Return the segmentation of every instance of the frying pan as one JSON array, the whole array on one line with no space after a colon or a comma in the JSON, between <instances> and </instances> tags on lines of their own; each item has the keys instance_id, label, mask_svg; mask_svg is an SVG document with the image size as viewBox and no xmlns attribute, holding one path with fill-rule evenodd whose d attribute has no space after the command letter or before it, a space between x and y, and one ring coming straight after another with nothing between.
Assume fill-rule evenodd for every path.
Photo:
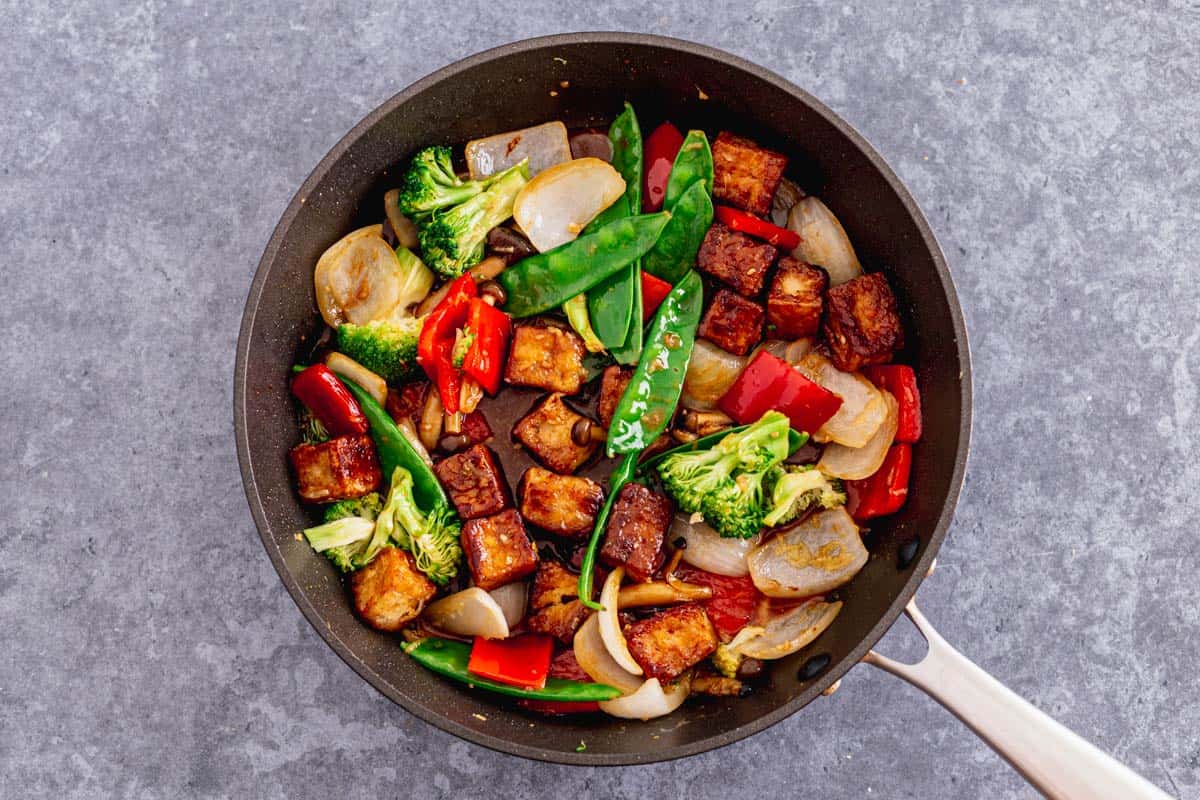
<instances>
[{"instance_id":1,"label":"frying pan","mask_svg":"<svg viewBox=\"0 0 1200 800\"><path fill-rule=\"evenodd\" d=\"M369 683L413 714L457 736L506 753L565 764L612 765L647 763L701 753L757 733L804 707L861 661L883 668L926 690L979 734L1049 797L1165 797L1159 790L1018 698L947 645L918 611L912 599L947 532L965 470L970 429L971 381L966 332L946 262L914 199L864 138L813 97L763 68L714 49L664 37L618 33L584 33L525 40L475 55L438 71L397 94L356 125L317 166L287 208L266 249L249 292L238 343L235 376L235 423L240 466L251 511L271 561L304 615L334 650ZM667 117L681 128L730 129L790 155L789 177L830 206L846 228L866 266L886 271L905 317L908 344L902 360L915 365L924 398L925 437L915 448L910 498L901 513L873 525L865 537L873 558L840 593L844 608L835 625L803 652L771 664L770 681L746 698L703 698L662 719L639 724L613 719L537 719L491 695L450 684L410 661L393 638L373 631L354 618L338 575L294 534L314 521L294 493L285 455L298 438L288 390L288 370L318 326L311 276L318 255L347 231L382 218L382 194L395 183L397 166L417 148L433 143L460 144L471 138L559 118L570 127L605 125L627 99L635 104L646 131ZM873 652L872 647L905 609L930 643L929 655L917 665L902 665ZM488 412L507 472L518 475L524 457L508 444L507 428L533 398L515 394L496 402ZM587 751L574 751L582 737Z\"/></svg>"}]
</instances>

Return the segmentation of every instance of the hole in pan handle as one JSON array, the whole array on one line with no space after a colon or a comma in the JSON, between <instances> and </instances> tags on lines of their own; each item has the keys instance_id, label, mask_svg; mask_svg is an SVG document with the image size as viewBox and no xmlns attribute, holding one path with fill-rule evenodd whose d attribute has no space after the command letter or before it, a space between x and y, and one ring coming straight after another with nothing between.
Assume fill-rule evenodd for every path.
<instances>
[{"instance_id":1,"label":"hole in pan handle","mask_svg":"<svg viewBox=\"0 0 1200 800\"><path fill-rule=\"evenodd\" d=\"M1027 702L949 645L919 610L914 599L906 605L906 614L928 643L928 653L916 664L905 664L870 651L862 661L900 677L925 692L962 721L1044 795L1055 800L1093 800L1102 796L1127 800L1168 800L1168 794Z\"/></svg>"}]
</instances>

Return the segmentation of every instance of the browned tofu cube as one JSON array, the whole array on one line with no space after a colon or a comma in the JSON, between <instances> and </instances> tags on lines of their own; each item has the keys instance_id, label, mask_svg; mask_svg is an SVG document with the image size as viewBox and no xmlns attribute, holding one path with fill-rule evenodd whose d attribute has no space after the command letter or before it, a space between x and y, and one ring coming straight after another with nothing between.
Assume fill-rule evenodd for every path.
<instances>
[{"instance_id":1,"label":"browned tofu cube","mask_svg":"<svg viewBox=\"0 0 1200 800\"><path fill-rule=\"evenodd\" d=\"M549 391L571 394L578 392L586 376L583 360L586 351L582 339L574 332L558 326L545 324L521 324L514 328L511 347L506 365L505 378L510 384L542 388Z\"/></svg>"},{"instance_id":2,"label":"browned tofu cube","mask_svg":"<svg viewBox=\"0 0 1200 800\"><path fill-rule=\"evenodd\" d=\"M529 602L530 613L526 620L526 627L531 631L549 634L568 644L572 641L576 631L588 615L588 610L578 599L577 590L578 576L570 572L558 561L544 561L539 564Z\"/></svg>"},{"instance_id":3,"label":"browned tofu cube","mask_svg":"<svg viewBox=\"0 0 1200 800\"><path fill-rule=\"evenodd\" d=\"M828 290L828 305L824 329L834 365L840 370L854 372L867 365L889 362L895 352L903 346L903 330L894 295L885 277L880 272L861 276Z\"/></svg>"},{"instance_id":4,"label":"browned tofu cube","mask_svg":"<svg viewBox=\"0 0 1200 800\"><path fill-rule=\"evenodd\" d=\"M702 674L698 674L693 677L690 690L692 694L699 694L718 697L741 696L747 693L747 688L738 678L731 678L716 674L706 672Z\"/></svg>"},{"instance_id":5,"label":"browned tofu cube","mask_svg":"<svg viewBox=\"0 0 1200 800\"><path fill-rule=\"evenodd\" d=\"M583 537L590 534L595 524L596 517L605 501L602 487L594 481L584 477L559 475L536 466L528 468L522 479L520 489L520 511L526 521L548 532L569 537Z\"/></svg>"},{"instance_id":6,"label":"browned tofu cube","mask_svg":"<svg viewBox=\"0 0 1200 800\"><path fill-rule=\"evenodd\" d=\"M787 162L787 157L777 152L763 148L750 140L722 131L711 145L714 165L714 198L760 216L765 216L770 212L773 198L782 178Z\"/></svg>"},{"instance_id":7,"label":"browned tofu cube","mask_svg":"<svg viewBox=\"0 0 1200 800\"><path fill-rule=\"evenodd\" d=\"M568 475L573 472L594 454L598 446L596 442L580 445L573 441L571 433L575 423L586 418L569 408L563 401L561 394L551 394L532 411L518 422L513 430L514 437L529 450L544 465L555 472Z\"/></svg>"},{"instance_id":8,"label":"browned tofu cube","mask_svg":"<svg viewBox=\"0 0 1200 800\"><path fill-rule=\"evenodd\" d=\"M527 534L519 513L513 508L492 516L469 520L464 524L461 536L462 547L467 557L468 567L476 585L485 590L490 590L525 577L538 566L538 554Z\"/></svg>"},{"instance_id":9,"label":"browned tofu cube","mask_svg":"<svg viewBox=\"0 0 1200 800\"><path fill-rule=\"evenodd\" d=\"M633 623L625 628L624 633L632 657L642 668L648 678L656 678L661 682L671 681L715 651L719 641L714 627L703 608L694 603L673 608Z\"/></svg>"},{"instance_id":10,"label":"browned tofu cube","mask_svg":"<svg viewBox=\"0 0 1200 800\"><path fill-rule=\"evenodd\" d=\"M407 383L401 389L389 388L386 399L386 409L390 415L398 424L405 420L409 420L415 426L419 425L422 412L430 386L427 380Z\"/></svg>"},{"instance_id":11,"label":"browned tofu cube","mask_svg":"<svg viewBox=\"0 0 1200 800\"><path fill-rule=\"evenodd\" d=\"M793 339L815 336L819 332L824 305L824 297L829 281L828 275L823 269L809 265L791 256L786 256L780 259L767 299L767 322L773 329L772 338Z\"/></svg>"},{"instance_id":12,"label":"browned tofu cube","mask_svg":"<svg viewBox=\"0 0 1200 800\"><path fill-rule=\"evenodd\" d=\"M776 249L769 244L755 240L720 223L714 223L706 234L697 256L697 265L699 269L725 283L747 298L755 298L761 293L767 273L776 257Z\"/></svg>"},{"instance_id":13,"label":"browned tofu cube","mask_svg":"<svg viewBox=\"0 0 1200 800\"><path fill-rule=\"evenodd\" d=\"M629 577L635 581L647 581L663 562L663 547L666 534L670 527L673 513L672 504L668 498L637 483L627 483L618 493L606 526L604 543L600 553L601 561L613 567L624 566Z\"/></svg>"},{"instance_id":14,"label":"browned tofu cube","mask_svg":"<svg viewBox=\"0 0 1200 800\"><path fill-rule=\"evenodd\" d=\"M447 491L459 515L466 520L493 515L512 506L510 489L494 453L485 445L477 444L461 452L443 459L434 467L438 478Z\"/></svg>"},{"instance_id":15,"label":"browned tofu cube","mask_svg":"<svg viewBox=\"0 0 1200 800\"><path fill-rule=\"evenodd\" d=\"M298 491L302 499L311 502L323 503L362 496L378 488L382 480L381 470L373 442L367 434L337 437L321 444L301 444L291 450L290 459L297 477Z\"/></svg>"},{"instance_id":16,"label":"browned tofu cube","mask_svg":"<svg viewBox=\"0 0 1200 800\"><path fill-rule=\"evenodd\" d=\"M748 300L729 290L721 289L716 294L700 324L697 334L725 350L736 355L745 355L761 340L764 315L763 309L758 303Z\"/></svg>"},{"instance_id":17,"label":"browned tofu cube","mask_svg":"<svg viewBox=\"0 0 1200 800\"><path fill-rule=\"evenodd\" d=\"M613 365L606 368L602 374L597 411L601 423L605 428L609 427L617 405L633 374L633 369Z\"/></svg>"},{"instance_id":18,"label":"browned tofu cube","mask_svg":"<svg viewBox=\"0 0 1200 800\"><path fill-rule=\"evenodd\" d=\"M396 632L418 616L426 603L435 595L436 587L417 567L412 555L398 548L389 546L381 549L369 564L351 575L350 586L354 608L361 618L377 630Z\"/></svg>"}]
</instances>

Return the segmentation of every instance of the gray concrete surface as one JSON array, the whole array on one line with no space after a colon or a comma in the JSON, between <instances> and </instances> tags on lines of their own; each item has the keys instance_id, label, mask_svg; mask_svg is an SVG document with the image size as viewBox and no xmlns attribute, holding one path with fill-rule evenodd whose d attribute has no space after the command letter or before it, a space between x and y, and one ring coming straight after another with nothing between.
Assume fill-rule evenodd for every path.
<instances>
[{"instance_id":1,"label":"gray concrete surface","mask_svg":"<svg viewBox=\"0 0 1200 800\"><path fill-rule=\"evenodd\" d=\"M233 445L230 404L235 332L252 271L279 213L315 162L358 118L412 80L459 57L512 39L567 30L627 28L698 39L771 67L823 99L878 145L922 203L952 262L973 340L977 410L970 474L938 574L922 590L923 607L948 638L1009 685L1182 800L1200 799L1196 494L1200 315L1196 226L1200 209L1200 7L1195 3L1029 5L749 3L714 13L685 2L607 2L540 8L528 3L351 4L239 3L237 12L207 3L0 3L0 253L3 257L0 368L10 389L0 405L0 487L0 797L641 797L1018 798L1033 792L953 718L897 680L860 666L837 693L754 739L689 761L621 770L566 769L510 759L454 739L407 715L368 687L323 644L295 609L263 553L243 499ZM902 624L885 639L884 651L913 655L916 637Z\"/></svg>"}]
</instances>

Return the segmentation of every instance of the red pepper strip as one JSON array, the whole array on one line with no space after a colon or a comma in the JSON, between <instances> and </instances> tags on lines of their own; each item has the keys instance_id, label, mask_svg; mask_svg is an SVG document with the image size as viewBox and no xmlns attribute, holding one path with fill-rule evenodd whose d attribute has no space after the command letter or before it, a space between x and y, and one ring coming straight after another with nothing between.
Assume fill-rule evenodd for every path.
<instances>
[{"instance_id":1,"label":"red pepper strip","mask_svg":"<svg viewBox=\"0 0 1200 800\"><path fill-rule=\"evenodd\" d=\"M368 423L357 401L335 375L324 364L315 364L303 370L291 381L292 392L320 421L333 437L367 433Z\"/></svg>"},{"instance_id":2,"label":"red pepper strip","mask_svg":"<svg viewBox=\"0 0 1200 800\"><path fill-rule=\"evenodd\" d=\"M526 634L507 639L493 640L475 637L468 663L468 671L473 674L503 683L524 688L544 689L549 670L553 641L548 635Z\"/></svg>"},{"instance_id":3,"label":"red pepper strip","mask_svg":"<svg viewBox=\"0 0 1200 800\"><path fill-rule=\"evenodd\" d=\"M495 395L500 389L506 353L512 326L508 315L479 298L472 298L469 303L466 326L475 337L468 350L463 363L463 372L475 380L490 394Z\"/></svg>"},{"instance_id":4,"label":"red pepper strip","mask_svg":"<svg viewBox=\"0 0 1200 800\"><path fill-rule=\"evenodd\" d=\"M683 581L710 587L713 591L712 599L701 602L716 629L724 638L732 637L747 624L761 596L748 575L738 577L719 575L686 565L680 565L674 574Z\"/></svg>"},{"instance_id":5,"label":"red pepper strip","mask_svg":"<svg viewBox=\"0 0 1200 800\"><path fill-rule=\"evenodd\" d=\"M648 322L654 315L657 309L673 288L672 284L648 273L643 270L641 274L641 284L643 299L643 323Z\"/></svg>"},{"instance_id":6,"label":"red pepper strip","mask_svg":"<svg viewBox=\"0 0 1200 800\"><path fill-rule=\"evenodd\" d=\"M894 513L902 508L907 498L912 459L911 444L893 444L878 471L866 479L846 481L847 497L847 511L859 522Z\"/></svg>"},{"instance_id":7,"label":"red pepper strip","mask_svg":"<svg viewBox=\"0 0 1200 800\"><path fill-rule=\"evenodd\" d=\"M461 374L453 365L451 357L456 331L466 324L471 299L477 297L478 292L473 276L465 274L452 283L445 297L430 313L423 325L418 343L418 363L438 388L444 408L451 413L458 412L461 381Z\"/></svg>"},{"instance_id":8,"label":"red pepper strip","mask_svg":"<svg viewBox=\"0 0 1200 800\"><path fill-rule=\"evenodd\" d=\"M644 189L642 197L643 212L650 213L659 211L662 206L666 188L674 162L684 140L682 133L671 122L664 122L654 130L646 140L644 147Z\"/></svg>"},{"instance_id":9,"label":"red pepper strip","mask_svg":"<svg viewBox=\"0 0 1200 800\"><path fill-rule=\"evenodd\" d=\"M886 390L894 396L899 405L898 426L894 442L907 443L916 443L921 437L923 429L921 399L914 370L908 365L888 364L886 365L871 365L863 368L862 373L878 387Z\"/></svg>"},{"instance_id":10,"label":"red pepper strip","mask_svg":"<svg viewBox=\"0 0 1200 800\"><path fill-rule=\"evenodd\" d=\"M791 251L801 243L801 237L793 231L775 225L743 211L726 206L717 205L714 209L714 218L731 229L763 240L773 245Z\"/></svg>"},{"instance_id":11,"label":"red pepper strip","mask_svg":"<svg viewBox=\"0 0 1200 800\"><path fill-rule=\"evenodd\" d=\"M843 402L841 398L802 375L781 358L764 350L756 354L728 390L717 402L718 407L740 424L747 424L758 420L768 410L777 410L788 416L793 429L811 434L817 430L837 412Z\"/></svg>"},{"instance_id":12,"label":"red pepper strip","mask_svg":"<svg viewBox=\"0 0 1200 800\"><path fill-rule=\"evenodd\" d=\"M599 703L595 701L583 702L552 701L528 699L520 699L517 704L529 710L555 716L599 711ZM550 664L549 677L577 681L583 683L593 683L592 679L578 664L573 649L566 649L555 655Z\"/></svg>"}]
</instances>

